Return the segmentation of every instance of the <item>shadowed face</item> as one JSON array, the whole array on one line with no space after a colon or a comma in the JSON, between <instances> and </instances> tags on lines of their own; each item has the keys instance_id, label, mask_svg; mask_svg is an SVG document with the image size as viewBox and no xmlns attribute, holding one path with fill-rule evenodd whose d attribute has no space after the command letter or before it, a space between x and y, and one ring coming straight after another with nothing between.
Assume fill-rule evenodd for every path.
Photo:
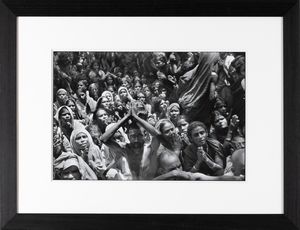
<instances>
[{"instance_id":1,"label":"shadowed face","mask_svg":"<svg viewBox=\"0 0 300 230\"><path fill-rule=\"evenodd\" d=\"M79 180L81 179L81 175L78 168L75 166L71 166L67 168L68 169L63 170L62 175L63 176L61 176L63 180Z\"/></svg>"},{"instance_id":2,"label":"shadowed face","mask_svg":"<svg viewBox=\"0 0 300 230\"><path fill-rule=\"evenodd\" d=\"M227 120L226 120L224 116L220 115L218 116L216 116L215 121L215 127L218 128L222 129L223 128L227 128L228 126Z\"/></svg>"},{"instance_id":3,"label":"shadowed face","mask_svg":"<svg viewBox=\"0 0 300 230\"><path fill-rule=\"evenodd\" d=\"M127 91L124 89L120 90L120 93L119 94L121 99L126 99L127 97Z\"/></svg>"},{"instance_id":4,"label":"shadowed face","mask_svg":"<svg viewBox=\"0 0 300 230\"><path fill-rule=\"evenodd\" d=\"M177 125L180 133L187 133L187 129L189 124L185 119L180 119L177 121Z\"/></svg>"},{"instance_id":5,"label":"shadowed face","mask_svg":"<svg viewBox=\"0 0 300 230\"><path fill-rule=\"evenodd\" d=\"M128 134L128 138L132 147L135 148L139 148L143 147L144 143L144 137L140 129L129 129Z\"/></svg>"},{"instance_id":6,"label":"shadowed face","mask_svg":"<svg viewBox=\"0 0 300 230\"><path fill-rule=\"evenodd\" d=\"M66 126L66 125L71 127L72 116L71 115L68 109L66 108L62 108L60 112L60 119L62 126Z\"/></svg>"},{"instance_id":7,"label":"shadowed face","mask_svg":"<svg viewBox=\"0 0 300 230\"><path fill-rule=\"evenodd\" d=\"M108 118L107 112L106 111L102 109L98 109L97 113L96 114L97 120L103 123L103 124L107 124Z\"/></svg>"},{"instance_id":8,"label":"shadowed face","mask_svg":"<svg viewBox=\"0 0 300 230\"><path fill-rule=\"evenodd\" d=\"M170 143L172 143L174 139L176 134L174 125L170 122L166 122L163 126L161 130L162 134L162 135L166 141L167 140Z\"/></svg>"},{"instance_id":9,"label":"shadowed face","mask_svg":"<svg viewBox=\"0 0 300 230\"><path fill-rule=\"evenodd\" d=\"M191 142L195 144L198 147L203 146L206 142L207 137L208 135L206 131L203 127L199 126L197 126L192 130L191 135Z\"/></svg>"},{"instance_id":10,"label":"shadowed face","mask_svg":"<svg viewBox=\"0 0 300 230\"><path fill-rule=\"evenodd\" d=\"M68 101L67 105L74 113L75 111L75 103L72 101Z\"/></svg>"}]
</instances>

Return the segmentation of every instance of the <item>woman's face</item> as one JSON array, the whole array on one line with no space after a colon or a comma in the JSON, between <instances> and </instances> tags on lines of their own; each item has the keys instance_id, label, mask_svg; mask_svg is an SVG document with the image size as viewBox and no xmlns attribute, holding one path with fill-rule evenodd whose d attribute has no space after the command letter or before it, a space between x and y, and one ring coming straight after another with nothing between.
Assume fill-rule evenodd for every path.
<instances>
[{"instance_id":1,"label":"woman's face","mask_svg":"<svg viewBox=\"0 0 300 230\"><path fill-rule=\"evenodd\" d=\"M139 77L139 73L136 69L134 72L133 70L133 77Z\"/></svg>"},{"instance_id":2,"label":"woman's face","mask_svg":"<svg viewBox=\"0 0 300 230\"><path fill-rule=\"evenodd\" d=\"M192 130L191 135L191 140L192 138L191 142L192 142L198 147L202 146L206 143L207 137L208 135L206 131L203 127L199 126L197 126Z\"/></svg>"},{"instance_id":3,"label":"woman's face","mask_svg":"<svg viewBox=\"0 0 300 230\"><path fill-rule=\"evenodd\" d=\"M67 104L68 107L74 112L75 112L75 103L73 101L69 101Z\"/></svg>"},{"instance_id":4,"label":"woman's face","mask_svg":"<svg viewBox=\"0 0 300 230\"><path fill-rule=\"evenodd\" d=\"M162 58L157 58L155 62L156 67L159 69L160 69L165 66L165 63Z\"/></svg>"},{"instance_id":5,"label":"woman's face","mask_svg":"<svg viewBox=\"0 0 300 230\"><path fill-rule=\"evenodd\" d=\"M227 120L226 120L224 116L220 115L218 116L216 116L215 120L214 124L215 122L215 127L217 128L224 129L222 128L227 128L228 126Z\"/></svg>"},{"instance_id":6,"label":"woman's face","mask_svg":"<svg viewBox=\"0 0 300 230\"><path fill-rule=\"evenodd\" d=\"M60 103L65 104L65 102L66 102L68 98L67 97L67 93L63 91L61 93L60 91L57 95L57 99Z\"/></svg>"},{"instance_id":7,"label":"woman's face","mask_svg":"<svg viewBox=\"0 0 300 230\"><path fill-rule=\"evenodd\" d=\"M94 97L98 97L98 95L99 91L97 86L93 83L93 84L90 85L89 90L91 96Z\"/></svg>"},{"instance_id":8,"label":"woman's face","mask_svg":"<svg viewBox=\"0 0 300 230\"><path fill-rule=\"evenodd\" d=\"M113 99L111 94L107 92L104 96L104 98L105 96L110 103Z\"/></svg>"},{"instance_id":9,"label":"woman's face","mask_svg":"<svg viewBox=\"0 0 300 230\"><path fill-rule=\"evenodd\" d=\"M159 95L160 98L165 99L166 99L167 95L166 94L166 90L164 89L162 89Z\"/></svg>"},{"instance_id":10,"label":"woman's face","mask_svg":"<svg viewBox=\"0 0 300 230\"><path fill-rule=\"evenodd\" d=\"M140 83L136 83L134 88L136 92L140 92L142 88L142 87Z\"/></svg>"},{"instance_id":11,"label":"woman's face","mask_svg":"<svg viewBox=\"0 0 300 230\"><path fill-rule=\"evenodd\" d=\"M174 120L176 120L177 119L179 114L180 114L180 112L178 108L179 107L175 107L175 106L171 108L170 113L170 118Z\"/></svg>"},{"instance_id":12,"label":"woman's face","mask_svg":"<svg viewBox=\"0 0 300 230\"><path fill-rule=\"evenodd\" d=\"M95 62L92 67L94 69L92 70L99 71L99 64L96 62Z\"/></svg>"},{"instance_id":13,"label":"woman's face","mask_svg":"<svg viewBox=\"0 0 300 230\"><path fill-rule=\"evenodd\" d=\"M78 133L76 137L75 138L75 142L80 150L84 150L89 147L88 137L85 133L81 132L83 133Z\"/></svg>"},{"instance_id":14,"label":"woman's face","mask_svg":"<svg viewBox=\"0 0 300 230\"><path fill-rule=\"evenodd\" d=\"M81 101L85 101L86 99L86 94L84 92L80 92L79 91L78 96Z\"/></svg>"},{"instance_id":15,"label":"woman's face","mask_svg":"<svg viewBox=\"0 0 300 230\"><path fill-rule=\"evenodd\" d=\"M96 114L97 120L103 123L103 124L107 124L108 118L108 116L105 110L101 109L99 109Z\"/></svg>"},{"instance_id":16,"label":"woman's face","mask_svg":"<svg viewBox=\"0 0 300 230\"><path fill-rule=\"evenodd\" d=\"M145 95L142 93L138 93L137 95L137 99L143 103L145 102Z\"/></svg>"},{"instance_id":17,"label":"woman's face","mask_svg":"<svg viewBox=\"0 0 300 230\"><path fill-rule=\"evenodd\" d=\"M108 85L112 85L113 83L113 78L109 76L108 76L106 81Z\"/></svg>"},{"instance_id":18,"label":"woman's face","mask_svg":"<svg viewBox=\"0 0 300 230\"><path fill-rule=\"evenodd\" d=\"M122 87L128 88L129 86L128 81L127 80L123 80L122 83Z\"/></svg>"},{"instance_id":19,"label":"woman's face","mask_svg":"<svg viewBox=\"0 0 300 230\"><path fill-rule=\"evenodd\" d=\"M66 108L62 108L61 114L60 116L61 124L64 125L68 124L70 127L71 123L71 120L72 118L70 113L68 109Z\"/></svg>"},{"instance_id":20,"label":"woman's face","mask_svg":"<svg viewBox=\"0 0 300 230\"><path fill-rule=\"evenodd\" d=\"M84 83L82 82L84 81L79 81L78 83L78 87L76 88L83 90L85 90L86 87Z\"/></svg>"},{"instance_id":21,"label":"woman's face","mask_svg":"<svg viewBox=\"0 0 300 230\"><path fill-rule=\"evenodd\" d=\"M79 180L81 179L81 175L78 168L76 166L73 166L69 167L62 172L62 179L65 180Z\"/></svg>"},{"instance_id":22,"label":"woman's face","mask_svg":"<svg viewBox=\"0 0 300 230\"><path fill-rule=\"evenodd\" d=\"M225 105L223 104L221 105L216 109L223 115L226 115L227 109Z\"/></svg>"},{"instance_id":23,"label":"woman's face","mask_svg":"<svg viewBox=\"0 0 300 230\"><path fill-rule=\"evenodd\" d=\"M180 133L187 133L187 129L189 124L185 119L180 119L177 121L177 125Z\"/></svg>"},{"instance_id":24,"label":"woman's face","mask_svg":"<svg viewBox=\"0 0 300 230\"><path fill-rule=\"evenodd\" d=\"M101 105L104 107L102 108L109 109L110 101L105 97L103 97L101 103Z\"/></svg>"},{"instance_id":25,"label":"woman's face","mask_svg":"<svg viewBox=\"0 0 300 230\"><path fill-rule=\"evenodd\" d=\"M166 109L168 106L167 101L163 100L162 99L159 106L161 111Z\"/></svg>"},{"instance_id":26,"label":"woman's face","mask_svg":"<svg viewBox=\"0 0 300 230\"><path fill-rule=\"evenodd\" d=\"M121 89L123 90L120 90L120 97L123 99L127 98L127 91L125 89Z\"/></svg>"},{"instance_id":27,"label":"woman's face","mask_svg":"<svg viewBox=\"0 0 300 230\"><path fill-rule=\"evenodd\" d=\"M150 97L151 96L151 92L149 88L147 86L144 90L145 94L146 97Z\"/></svg>"}]
</instances>

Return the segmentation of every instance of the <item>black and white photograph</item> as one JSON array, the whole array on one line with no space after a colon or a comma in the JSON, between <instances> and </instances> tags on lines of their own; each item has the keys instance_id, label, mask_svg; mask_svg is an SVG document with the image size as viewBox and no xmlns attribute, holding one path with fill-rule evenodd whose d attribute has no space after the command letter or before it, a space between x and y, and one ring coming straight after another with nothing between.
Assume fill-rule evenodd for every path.
<instances>
[{"instance_id":1,"label":"black and white photograph","mask_svg":"<svg viewBox=\"0 0 300 230\"><path fill-rule=\"evenodd\" d=\"M179 180L202 181L245 181L245 147L246 143L245 128L246 52L208 52L190 51L182 52L160 51L150 52L54 51L52 55L53 71L53 118L52 163L54 180Z\"/></svg>"}]
</instances>

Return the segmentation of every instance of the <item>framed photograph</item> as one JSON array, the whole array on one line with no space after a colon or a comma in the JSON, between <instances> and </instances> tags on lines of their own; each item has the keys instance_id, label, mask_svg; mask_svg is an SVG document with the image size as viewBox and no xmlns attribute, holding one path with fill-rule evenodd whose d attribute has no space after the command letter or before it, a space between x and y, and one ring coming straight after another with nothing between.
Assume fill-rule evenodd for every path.
<instances>
[{"instance_id":1,"label":"framed photograph","mask_svg":"<svg viewBox=\"0 0 300 230\"><path fill-rule=\"evenodd\" d=\"M174 228L235 229L299 229L298 171L298 125L297 76L299 72L299 1L224 2L216 1L208 3L203 1L177 2L170 5L153 1L141 4L134 2L102 2L88 1L82 6L80 1L69 4L63 1L55 3L43 2L4 1L1 5L1 42L3 49L1 56L1 88L3 104L2 120L1 187L1 229L79 229L105 227L115 228L140 226L154 228L165 226Z\"/></svg>"}]
</instances>

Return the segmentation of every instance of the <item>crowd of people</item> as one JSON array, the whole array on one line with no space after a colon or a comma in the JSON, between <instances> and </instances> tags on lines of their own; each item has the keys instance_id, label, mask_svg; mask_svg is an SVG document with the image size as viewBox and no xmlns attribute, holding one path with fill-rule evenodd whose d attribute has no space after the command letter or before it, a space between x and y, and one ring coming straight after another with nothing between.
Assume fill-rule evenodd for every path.
<instances>
[{"instance_id":1,"label":"crowd of people","mask_svg":"<svg viewBox=\"0 0 300 230\"><path fill-rule=\"evenodd\" d=\"M202 180L245 180L245 53L231 52L53 52L53 178L60 180Z\"/></svg>"}]
</instances>

